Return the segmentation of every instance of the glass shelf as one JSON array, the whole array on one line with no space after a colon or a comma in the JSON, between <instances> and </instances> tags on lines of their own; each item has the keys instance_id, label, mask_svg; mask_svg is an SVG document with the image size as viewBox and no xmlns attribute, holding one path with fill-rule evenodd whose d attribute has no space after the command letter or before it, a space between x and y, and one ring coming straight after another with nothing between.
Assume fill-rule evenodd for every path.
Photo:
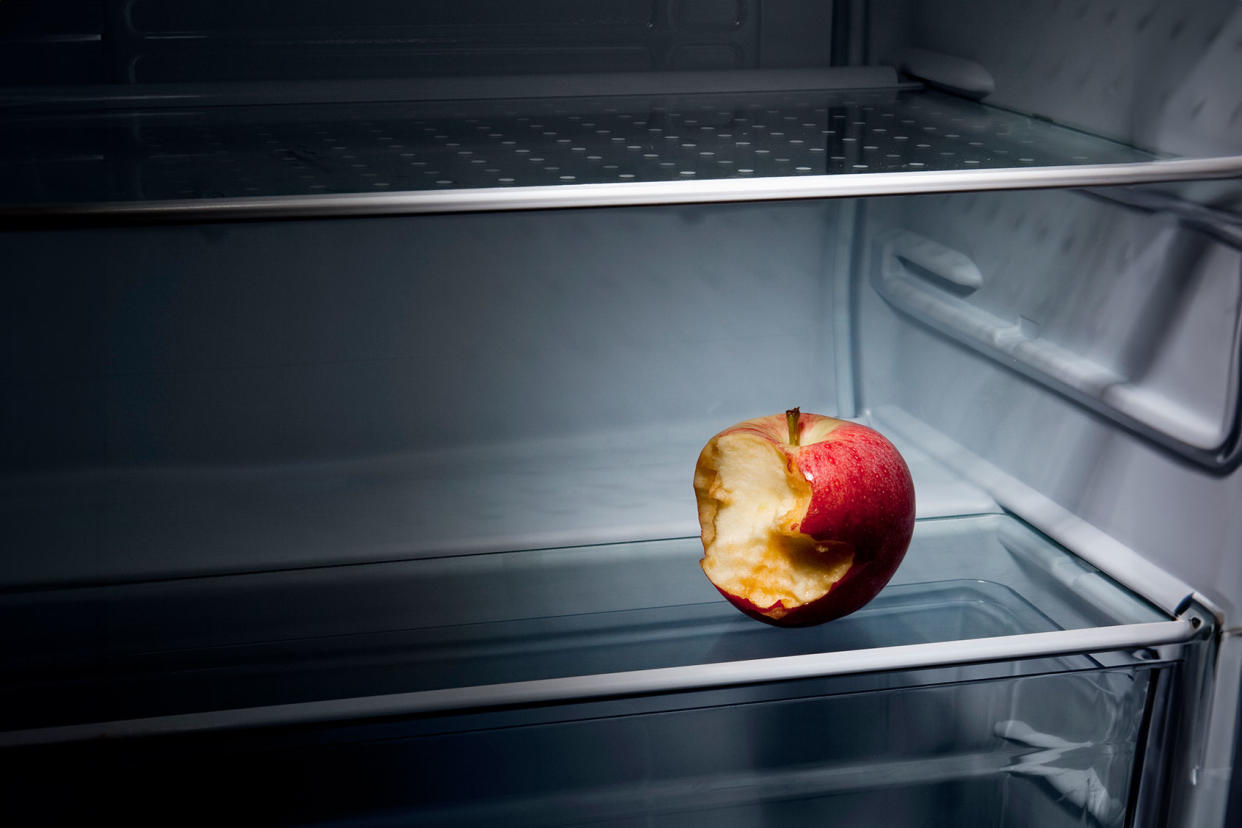
<instances>
[{"instance_id":1,"label":"glass shelf","mask_svg":"<svg viewBox=\"0 0 1242 828\"><path fill-rule=\"evenodd\" d=\"M818 672L847 678L851 692L893 685L892 671L866 666L866 657L1041 633L1052 646L1029 653L1062 657L1041 661L1037 671L1079 669L1100 663L1049 637L1135 624L1139 631L1175 622L1076 558L1004 515L920 520L912 547L894 581L864 610L836 622L808 629L776 629L745 618L717 596L696 565L702 551L697 539L633 543L72 589L9 592L0 601L5 637L0 732L38 728L382 697L397 693L414 702L441 691L470 708L468 688L533 687L556 694L563 678L571 694L582 690L580 677L598 676L615 691L625 687L623 676L650 676L677 684L679 674L751 664L783 665L827 654L856 654L862 661ZM878 673L878 685L848 678L855 673ZM907 665L908 669L938 665L933 655ZM1001 671L1013 675L1020 652Z\"/></svg>"},{"instance_id":2,"label":"glass shelf","mask_svg":"<svg viewBox=\"0 0 1242 828\"><path fill-rule=\"evenodd\" d=\"M1168 696L1175 661L1190 657L1193 634L1166 635L1179 624L1010 516L984 516L919 520L910 552L894 580L872 603L850 617L809 629L776 629L744 617L716 595L699 571L697 538L603 545L108 586L0 594L4 655L0 668L0 760L17 794L4 806L18 813L77 817L83 809L120 808L156 825L196 801L196 815L217 823L240 809L270 824L404 824L455 825L687 824L687 815L710 815L713 824L753 825L756 812L785 823L873 813L881 805L904 825L996 823L1006 813L1034 814L1039 825L1120 824L1153 703ZM637 691L629 679L654 675L695 678ZM514 689L551 688L550 696L519 698ZM807 664L814 669L760 674L769 667ZM1115 631L1123 636L1098 649L1087 644ZM56 796L66 779L74 780L75 797ZM955 661L943 661L944 647L968 651ZM416 703L432 696L451 703L437 708ZM842 662L835 671L813 668L821 660ZM593 680L601 692L574 695ZM731 670L727 681L696 680ZM1130 633L1162 629L1160 640ZM899 655L882 669L875 655ZM1038 638L1042 650L1018 646Z\"/></svg>"},{"instance_id":3,"label":"glass shelf","mask_svg":"<svg viewBox=\"0 0 1242 828\"><path fill-rule=\"evenodd\" d=\"M914 182L888 174L948 173L920 189L991 188L981 173L1004 170L1018 174L1004 186L1042 186L1027 174L1040 168L1070 168L1066 182L1107 183L1115 175L1166 179L1242 173L1242 162L1192 171L1133 148L1018 114L920 88L444 102L406 102L216 106L16 115L0 133L0 215L14 218L79 214L175 219L367 212L419 212L761 198L902 192Z\"/></svg>"}]
</instances>

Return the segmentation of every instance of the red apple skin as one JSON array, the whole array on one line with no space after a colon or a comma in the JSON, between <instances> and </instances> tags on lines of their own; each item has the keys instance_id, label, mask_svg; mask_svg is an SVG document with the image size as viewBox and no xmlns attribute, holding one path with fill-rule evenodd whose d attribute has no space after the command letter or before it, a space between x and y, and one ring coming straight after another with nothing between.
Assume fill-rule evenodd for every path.
<instances>
[{"instance_id":1,"label":"red apple skin","mask_svg":"<svg viewBox=\"0 0 1242 828\"><path fill-rule=\"evenodd\" d=\"M812 626L843 617L865 606L887 584L903 560L912 537L915 520L915 490L908 466L895 447L880 433L864 425L808 413L800 413L797 426L800 436L816 426L823 438L796 446L790 444L786 414L749 420L722 432L719 436L738 430L750 430L776 445L785 456L788 469L810 482L811 499L796 529L820 542L842 543L855 554L851 566L823 597L798 606L786 607L780 602L763 608L742 597L716 587L736 608L756 620L782 627Z\"/></svg>"}]
</instances>

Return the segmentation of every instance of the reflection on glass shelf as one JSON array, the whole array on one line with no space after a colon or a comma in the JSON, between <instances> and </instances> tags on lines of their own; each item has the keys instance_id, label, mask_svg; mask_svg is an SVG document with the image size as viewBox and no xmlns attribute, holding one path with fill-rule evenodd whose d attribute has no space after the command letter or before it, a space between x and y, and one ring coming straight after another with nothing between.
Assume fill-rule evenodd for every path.
<instances>
[{"instance_id":1,"label":"reflection on glass shelf","mask_svg":"<svg viewBox=\"0 0 1242 828\"><path fill-rule=\"evenodd\" d=\"M868 607L831 625L781 631L752 621L722 602L605 613L593 613L289 641L265 642L222 648L137 653L86 667L67 688L10 675L0 691L0 729L29 726L39 713L52 722L74 710L88 720L114 720L175 713L383 694L869 648L1047 631L1058 627L1010 589L992 583L967 581L897 586L885 592Z\"/></svg>"},{"instance_id":2,"label":"reflection on glass shelf","mask_svg":"<svg viewBox=\"0 0 1242 828\"><path fill-rule=\"evenodd\" d=\"M824 626L782 630L747 619L715 595L697 568L698 540L621 544L102 587L11 593L0 600L6 658L0 669L1 730L401 693L982 638L1160 620L1163 616L1082 562L1007 517L923 520L898 578L862 611ZM1081 669L1098 663L1084 655L1028 664L1036 671ZM880 688L913 680L892 676L838 683L837 693ZM930 672L914 683L962 680L966 672ZM686 604L663 603L679 594Z\"/></svg>"},{"instance_id":3,"label":"reflection on glass shelf","mask_svg":"<svg viewBox=\"0 0 1242 828\"><path fill-rule=\"evenodd\" d=\"M858 90L637 97L572 98L450 103L390 103L209 107L16 117L0 133L0 204L72 204L330 194L363 194L526 186L832 175L858 173L1029 167L1150 161L1149 154L1042 121L930 91Z\"/></svg>"}]
</instances>

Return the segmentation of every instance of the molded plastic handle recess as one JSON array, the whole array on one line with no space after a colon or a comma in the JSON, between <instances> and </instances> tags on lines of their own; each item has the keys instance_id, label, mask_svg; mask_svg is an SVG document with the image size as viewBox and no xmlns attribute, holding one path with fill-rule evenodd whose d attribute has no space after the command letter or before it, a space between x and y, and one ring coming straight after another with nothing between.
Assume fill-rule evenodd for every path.
<instances>
[{"instance_id":1,"label":"molded plastic handle recess","mask_svg":"<svg viewBox=\"0 0 1242 828\"><path fill-rule=\"evenodd\" d=\"M872 276L873 287L889 304L914 319L1045 386L1189 462L1217 474L1227 474L1242 464L1241 418L1238 397L1239 376L1227 378L1235 388L1229 413L1223 422L1203 430L1199 439L1185 439L1184 413L1168 401L1106 367L1027 331L1023 321L1007 321L965 300L985 283L980 271L967 255L906 230L882 236L879 263ZM1235 354L1231 369L1236 375L1242 360Z\"/></svg>"}]
</instances>

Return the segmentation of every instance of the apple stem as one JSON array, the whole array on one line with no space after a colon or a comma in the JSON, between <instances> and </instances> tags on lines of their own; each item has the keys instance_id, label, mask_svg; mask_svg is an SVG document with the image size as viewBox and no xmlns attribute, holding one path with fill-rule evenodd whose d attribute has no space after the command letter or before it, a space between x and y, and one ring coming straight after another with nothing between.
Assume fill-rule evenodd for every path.
<instances>
[{"instance_id":1,"label":"apple stem","mask_svg":"<svg viewBox=\"0 0 1242 828\"><path fill-rule=\"evenodd\" d=\"M800 407L795 407L786 411L789 440L790 446L797 447L800 445L799 432Z\"/></svg>"}]
</instances>

